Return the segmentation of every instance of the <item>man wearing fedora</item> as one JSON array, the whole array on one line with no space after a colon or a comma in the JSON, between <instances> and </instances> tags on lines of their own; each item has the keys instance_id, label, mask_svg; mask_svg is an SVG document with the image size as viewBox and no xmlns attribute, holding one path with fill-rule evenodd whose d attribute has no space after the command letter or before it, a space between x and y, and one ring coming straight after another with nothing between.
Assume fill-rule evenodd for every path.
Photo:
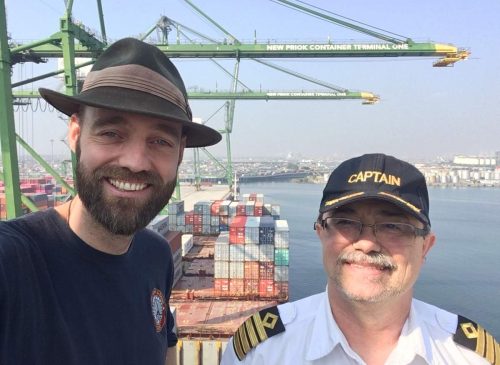
<instances>
[{"instance_id":1,"label":"man wearing fedora","mask_svg":"<svg viewBox=\"0 0 500 365\"><path fill-rule=\"evenodd\" d=\"M182 160L184 148L214 145L221 140L220 133L210 128L193 122L184 84L176 68L158 48L128 37L116 42L102 53L85 80L81 93L73 98L47 89L40 89L41 96L57 109L70 117L68 137L69 143L77 158L76 185L77 194L72 201L56 208L0 223L0 364L107 364L157 364L174 363L176 356L175 346L177 342L169 301L173 278L172 253L163 238L145 228L169 200L175 187L178 167Z\"/></svg>"},{"instance_id":2,"label":"man wearing fedora","mask_svg":"<svg viewBox=\"0 0 500 365\"><path fill-rule=\"evenodd\" d=\"M496 340L480 326L472 321L413 298L413 288L426 257L435 243L435 236L431 230L428 193L425 179L420 171L408 163L384 154L369 154L343 161L332 173L325 187L314 227L322 246L324 270L327 276L326 292L255 313L240 327L228 344L221 365L238 364L267 365L271 364L358 365L465 365L500 364L500 349Z\"/></svg>"}]
</instances>

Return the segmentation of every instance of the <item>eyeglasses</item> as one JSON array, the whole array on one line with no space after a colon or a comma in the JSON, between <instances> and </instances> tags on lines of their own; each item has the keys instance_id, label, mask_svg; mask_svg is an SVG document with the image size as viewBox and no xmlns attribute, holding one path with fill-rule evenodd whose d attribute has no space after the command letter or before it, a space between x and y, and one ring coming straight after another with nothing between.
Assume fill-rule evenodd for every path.
<instances>
[{"instance_id":1,"label":"eyeglasses","mask_svg":"<svg viewBox=\"0 0 500 365\"><path fill-rule=\"evenodd\" d=\"M393 222L384 222L372 224L365 224L357 220L345 218L328 217L318 222L321 226L329 235L334 236L339 239L343 239L351 243L358 241L362 231L363 227L371 227L374 235L378 242L382 244L405 245L411 244L417 236L426 236L429 232L428 226L422 229L407 223ZM317 228L315 223L314 229Z\"/></svg>"}]
</instances>

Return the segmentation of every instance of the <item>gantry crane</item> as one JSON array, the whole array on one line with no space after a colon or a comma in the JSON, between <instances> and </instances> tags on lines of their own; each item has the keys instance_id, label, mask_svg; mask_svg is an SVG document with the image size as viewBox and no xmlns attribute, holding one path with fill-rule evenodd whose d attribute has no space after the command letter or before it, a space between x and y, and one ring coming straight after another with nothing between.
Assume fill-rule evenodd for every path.
<instances>
[{"instance_id":1,"label":"gantry crane","mask_svg":"<svg viewBox=\"0 0 500 365\"><path fill-rule=\"evenodd\" d=\"M309 78L309 81L325 86L328 91L282 91L256 92L249 89L245 91L237 91L240 83L238 76L241 59L250 59L277 69L281 67L270 64L262 59L297 58L381 57L442 57L433 65L437 67L452 66L455 62L468 58L469 52L449 44L417 43L408 38L394 37L359 26L330 15L323 9L315 8L300 1L275 0L275 2L310 15L353 29L377 38L383 41L379 43L337 43L329 41L324 43L260 43L256 40L252 43L243 43L217 23L189 0L184 0L197 12L217 27L226 37L221 41L206 36L167 17L163 17L141 38L145 38L157 28L162 32L162 43L156 45L171 58L207 58L211 59L230 58L236 60L232 77L231 92L193 92L188 95L193 99L225 99L226 115L225 128L221 132L226 135L227 155L226 176L230 184L232 180L230 137L234 116L235 100L316 99L362 99L364 104L371 104L378 101L378 96L368 92L353 92L346 89L338 89ZM67 0L65 13L60 20L60 31L44 39L28 44L16 44L7 37L5 6L4 0L0 0L0 137L4 171L0 177L5 183L8 209L7 214L10 219L21 214L21 201L31 208L27 199L20 194L16 147L16 141L24 146L35 156L35 152L15 133L13 111L13 96L26 98L38 96L34 93L18 92L13 93L11 89L58 74L63 74L66 94L73 95L77 93L78 83L76 69L93 63L96 57L108 46L101 0L97 0L101 37L96 36L82 24L73 22L71 13L74 0ZM21 62L45 62L47 58L64 58L64 68L60 70L15 83L10 82L11 66ZM188 37L187 32L204 38L204 43L195 43ZM88 62L75 66L75 57L91 58ZM176 43L169 43L168 37L174 28L176 32ZM56 175L55 171L50 171L48 164L40 158L40 162L51 174ZM181 43L181 38L187 39L191 43ZM293 75L304 79L302 74ZM282 69L280 71L292 73Z\"/></svg>"}]
</instances>

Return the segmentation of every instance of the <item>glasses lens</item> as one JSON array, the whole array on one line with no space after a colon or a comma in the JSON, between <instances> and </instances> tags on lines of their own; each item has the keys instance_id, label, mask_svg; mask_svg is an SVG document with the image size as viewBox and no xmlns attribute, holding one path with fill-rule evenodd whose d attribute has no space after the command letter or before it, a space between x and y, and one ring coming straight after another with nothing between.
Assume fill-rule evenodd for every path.
<instances>
[{"instance_id":1,"label":"glasses lens","mask_svg":"<svg viewBox=\"0 0 500 365\"><path fill-rule=\"evenodd\" d=\"M361 229L362 223L358 221L342 218L335 218L329 217L331 218L327 218L327 228L331 234L337 234L350 241L355 240L358 238Z\"/></svg>"},{"instance_id":2,"label":"glasses lens","mask_svg":"<svg viewBox=\"0 0 500 365\"><path fill-rule=\"evenodd\" d=\"M409 224L403 223L398 223L388 222L386 223L379 223L375 224L376 238L383 244L388 244L392 243L397 244L404 244L412 242L415 237L415 227Z\"/></svg>"}]
</instances>

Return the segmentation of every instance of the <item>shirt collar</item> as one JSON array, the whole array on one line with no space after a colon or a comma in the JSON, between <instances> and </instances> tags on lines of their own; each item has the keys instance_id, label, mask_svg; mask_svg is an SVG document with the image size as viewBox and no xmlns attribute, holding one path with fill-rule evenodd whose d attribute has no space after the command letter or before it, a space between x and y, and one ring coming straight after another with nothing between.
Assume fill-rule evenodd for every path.
<instances>
[{"instance_id":1,"label":"shirt collar","mask_svg":"<svg viewBox=\"0 0 500 365\"><path fill-rule=\"evenodd\" d=\"M336 346L344 342L348 344L344 336L338 327L332 315L327 289L322 297L316 312L306 355L306 360L313 361L325 356L331 352Z\"/></svg>"},{"instance_id":2,"label":"shirt collar","mask_svg":"<svg viewBox=\"0 0 500 365\"><path fill-rule=\"evenodd\" d=\"M432 364L432 351L430 341L429 343L430 336L427 332L425 321L425 313L419 313L415 305L415 300L412 300L412 302L409 315L403 327L396 347L392 352L387 362L389 364L394 363L400 364L402 363L406 364L411 362L414 357L418 356L424 360L428 364ZM397 361L391 360L393 359L397 359Z\"/></svg>"},{"instance_id":3,"label":"shirt collar","mask_svg":"<svg viewBox=\"0 0 500 365\"><path fill-rule=\"evenodd\" d=\"M326 290L316 311L306 356L306 360L313 361L323 357L333 351L336 346L340 345L345 349L350 349L348 342L336 323L333 317L327 292ZM415 307L415 301L413 299L409 315L404 325L397 345L391 354L388 360L396 356L399 362L409 363L415 356L419 356L429 364L432 364L432 354L431 345L428 340L431 337L426 332L424 320Z\"/></svg>"}]
</instances>

